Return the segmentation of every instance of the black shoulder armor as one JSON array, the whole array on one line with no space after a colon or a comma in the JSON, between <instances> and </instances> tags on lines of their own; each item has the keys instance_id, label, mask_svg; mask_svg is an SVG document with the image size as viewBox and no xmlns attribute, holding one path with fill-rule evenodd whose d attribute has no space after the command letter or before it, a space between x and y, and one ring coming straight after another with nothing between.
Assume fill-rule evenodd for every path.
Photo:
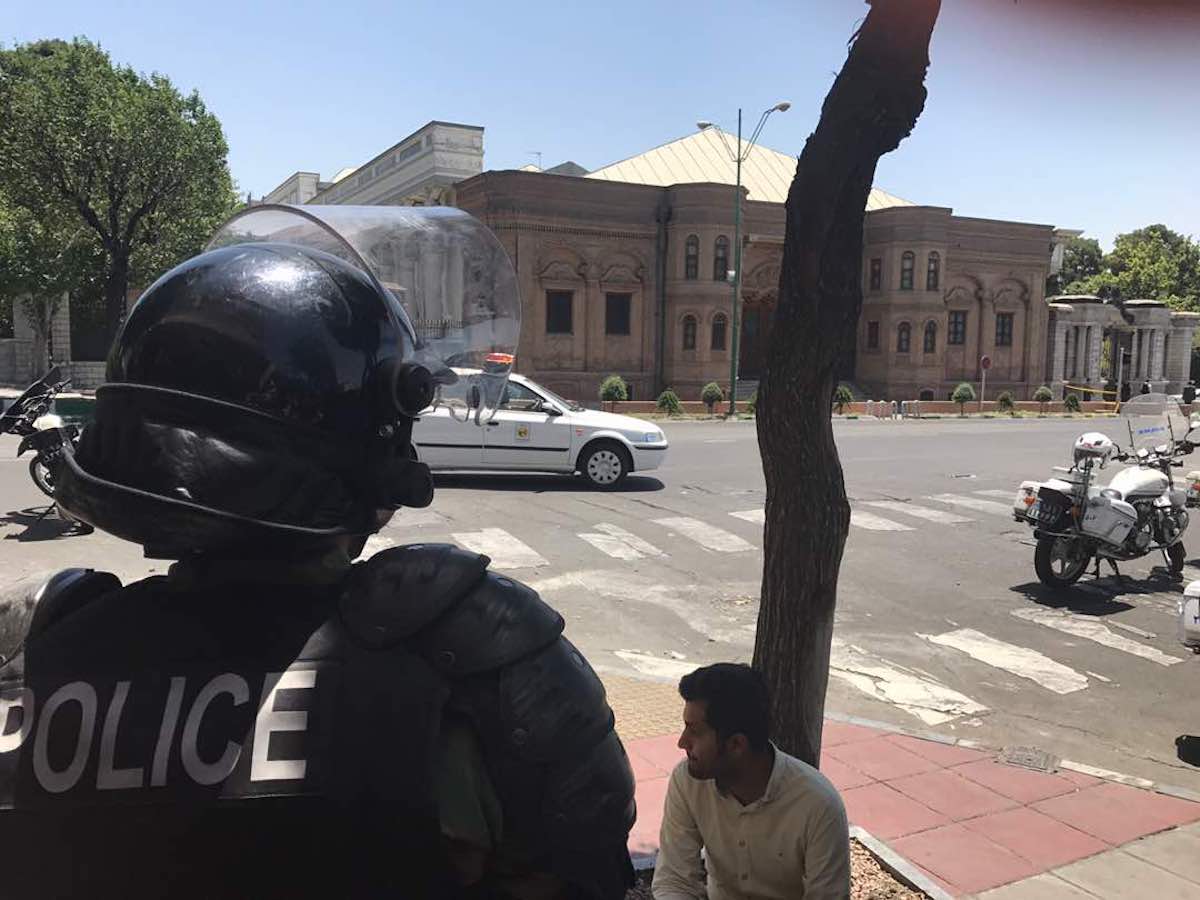
<instances>
[{"instance_id":1,"label":"black shoulder armor","mask_svg":"<svg viewBox=\"0 0 1200 900\"><path fill-rule=\"evenodd\" d=\"M6 662L18 654L28 638L44 631L56 621L104 594L120 589L122 583L114 574L89 569L73 568L60 571L47 577L44 573L26 578L0 590L0 665Z\"/></svg>"},{"instance_id":2,"label":"black shoulder armor","mask_svg":"<svg viewBox=\"0 0 1200 900\"><path fill-rule=\"evenodd\" d=\"M348 631L366 646L377 649L396 645L432 622L457 603L485 578L489 558L462 550L450 544L416 544L383 550L351 571L341 598L340 611Z\"/></svg>"}]
</instances>

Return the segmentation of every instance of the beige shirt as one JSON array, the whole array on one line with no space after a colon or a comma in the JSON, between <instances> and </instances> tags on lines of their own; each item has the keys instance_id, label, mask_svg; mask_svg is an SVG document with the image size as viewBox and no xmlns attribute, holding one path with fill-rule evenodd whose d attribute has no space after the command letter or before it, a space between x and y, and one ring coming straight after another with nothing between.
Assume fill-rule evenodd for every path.
<instances>
[{"instance_id":1,"label":"beige shirt","mask_svg":"<svg viewBox=\"0 0 1200 900\"><path fill-rule=\"evenodd\" d=\"M733 795L720 793L714 780L697 780L688 773L686 761L679 763L670 777L660 836L660 849L652 885L654 900L840 900L849 896L850 864L846 813L838 792L819 771L775 747L775 758L766 790L760 799L744 807ZM704 848L704 864L699 852Z\"/></svg>"}]
</instances>

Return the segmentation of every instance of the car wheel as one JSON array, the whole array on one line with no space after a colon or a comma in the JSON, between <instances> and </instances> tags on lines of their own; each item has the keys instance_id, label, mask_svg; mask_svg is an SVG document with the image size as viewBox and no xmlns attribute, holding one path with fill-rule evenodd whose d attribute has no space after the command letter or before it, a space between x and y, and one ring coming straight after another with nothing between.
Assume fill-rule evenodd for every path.
<instances>
[{"instance_id":1,"label":"car wheel","mask_svg":"<svg viewBox=\"0 0 1200 900\"><path fill-rule=\"evenodd\" d=\"M616 442L606 441L592 445L585 450L581 457L579 468L584 477L593 487L604 490L614 489L622 483L632 467L628 452Z\"/></svg>"}]
</instances>

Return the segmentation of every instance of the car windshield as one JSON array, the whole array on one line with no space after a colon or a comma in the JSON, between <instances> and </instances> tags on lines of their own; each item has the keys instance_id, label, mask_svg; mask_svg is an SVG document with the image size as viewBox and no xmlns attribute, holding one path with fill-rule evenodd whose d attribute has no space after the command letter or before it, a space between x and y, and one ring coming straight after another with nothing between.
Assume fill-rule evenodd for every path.
<instances>
[{"instance_id":1,"label":"car windshield","mask_svg":"<svg viewBox=\"0 0 1200 900\"><path fill-rule=\"evenodd\" d=\"M565 399L541 385L528 380L527 384L546 398L572 411L582 411L584 408L581 404L571 401Z\"/></svg>"}]
</instances>

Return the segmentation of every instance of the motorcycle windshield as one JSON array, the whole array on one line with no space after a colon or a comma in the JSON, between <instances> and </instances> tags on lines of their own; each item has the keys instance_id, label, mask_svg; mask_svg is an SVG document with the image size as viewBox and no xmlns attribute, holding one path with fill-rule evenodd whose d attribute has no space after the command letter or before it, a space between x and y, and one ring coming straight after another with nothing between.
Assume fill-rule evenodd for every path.
<instances>
[{"instance_id":1,"label":"motorcycle windshield","mask_svg":"<svg viewBox=\"0 0 1200 900\"><path fill-rule=\"evenodd\" d=\"M414 360L430 370L438 387L437 398L461 419L481 424L494 416L514 361L520 331L521 307L515 270L503 245L483 223L459 209L432 207L311 205L293 206L266 204L247 208L225 223L210 242L209 249L249 242L277 242L297 244L327 252L359 268L373 280L392 306L396 320L413 337ZM451 391L442 390L458 383L462 370L472 370L462 404L451 402Z\"/></svg>"},{"instance_id":2,"label":"motorcycle windshield","mask_svg":"<svg viewBox=\"0 0 1200 900\"><path fill-rule=\"evenodd\" d=\"M59 366L54 366L40 379L34 382L15 400L6 408L2 418L14 418L21 414L36 400L46 395L50 390L51 386L60 381L61 373Z\"/></svg>"},{"instance_id":3,"label":"motorcycle windshield","mask_svg":"<svg viewBox=\"0 0 1200 900\"><path fill-rule=\"evenodd\" d=\"M1122 404L1119 415L1123 421L1127 434L1118 439L1119 444L1128 439L1129 449L1135 453L1140 450L1152 451L1165 445L1170 449L1175 442L1183 439L1189 429L1189 421L1178 401L1165 394L1150 393L1137 396Z\"/></svg>"}]
</instances>

